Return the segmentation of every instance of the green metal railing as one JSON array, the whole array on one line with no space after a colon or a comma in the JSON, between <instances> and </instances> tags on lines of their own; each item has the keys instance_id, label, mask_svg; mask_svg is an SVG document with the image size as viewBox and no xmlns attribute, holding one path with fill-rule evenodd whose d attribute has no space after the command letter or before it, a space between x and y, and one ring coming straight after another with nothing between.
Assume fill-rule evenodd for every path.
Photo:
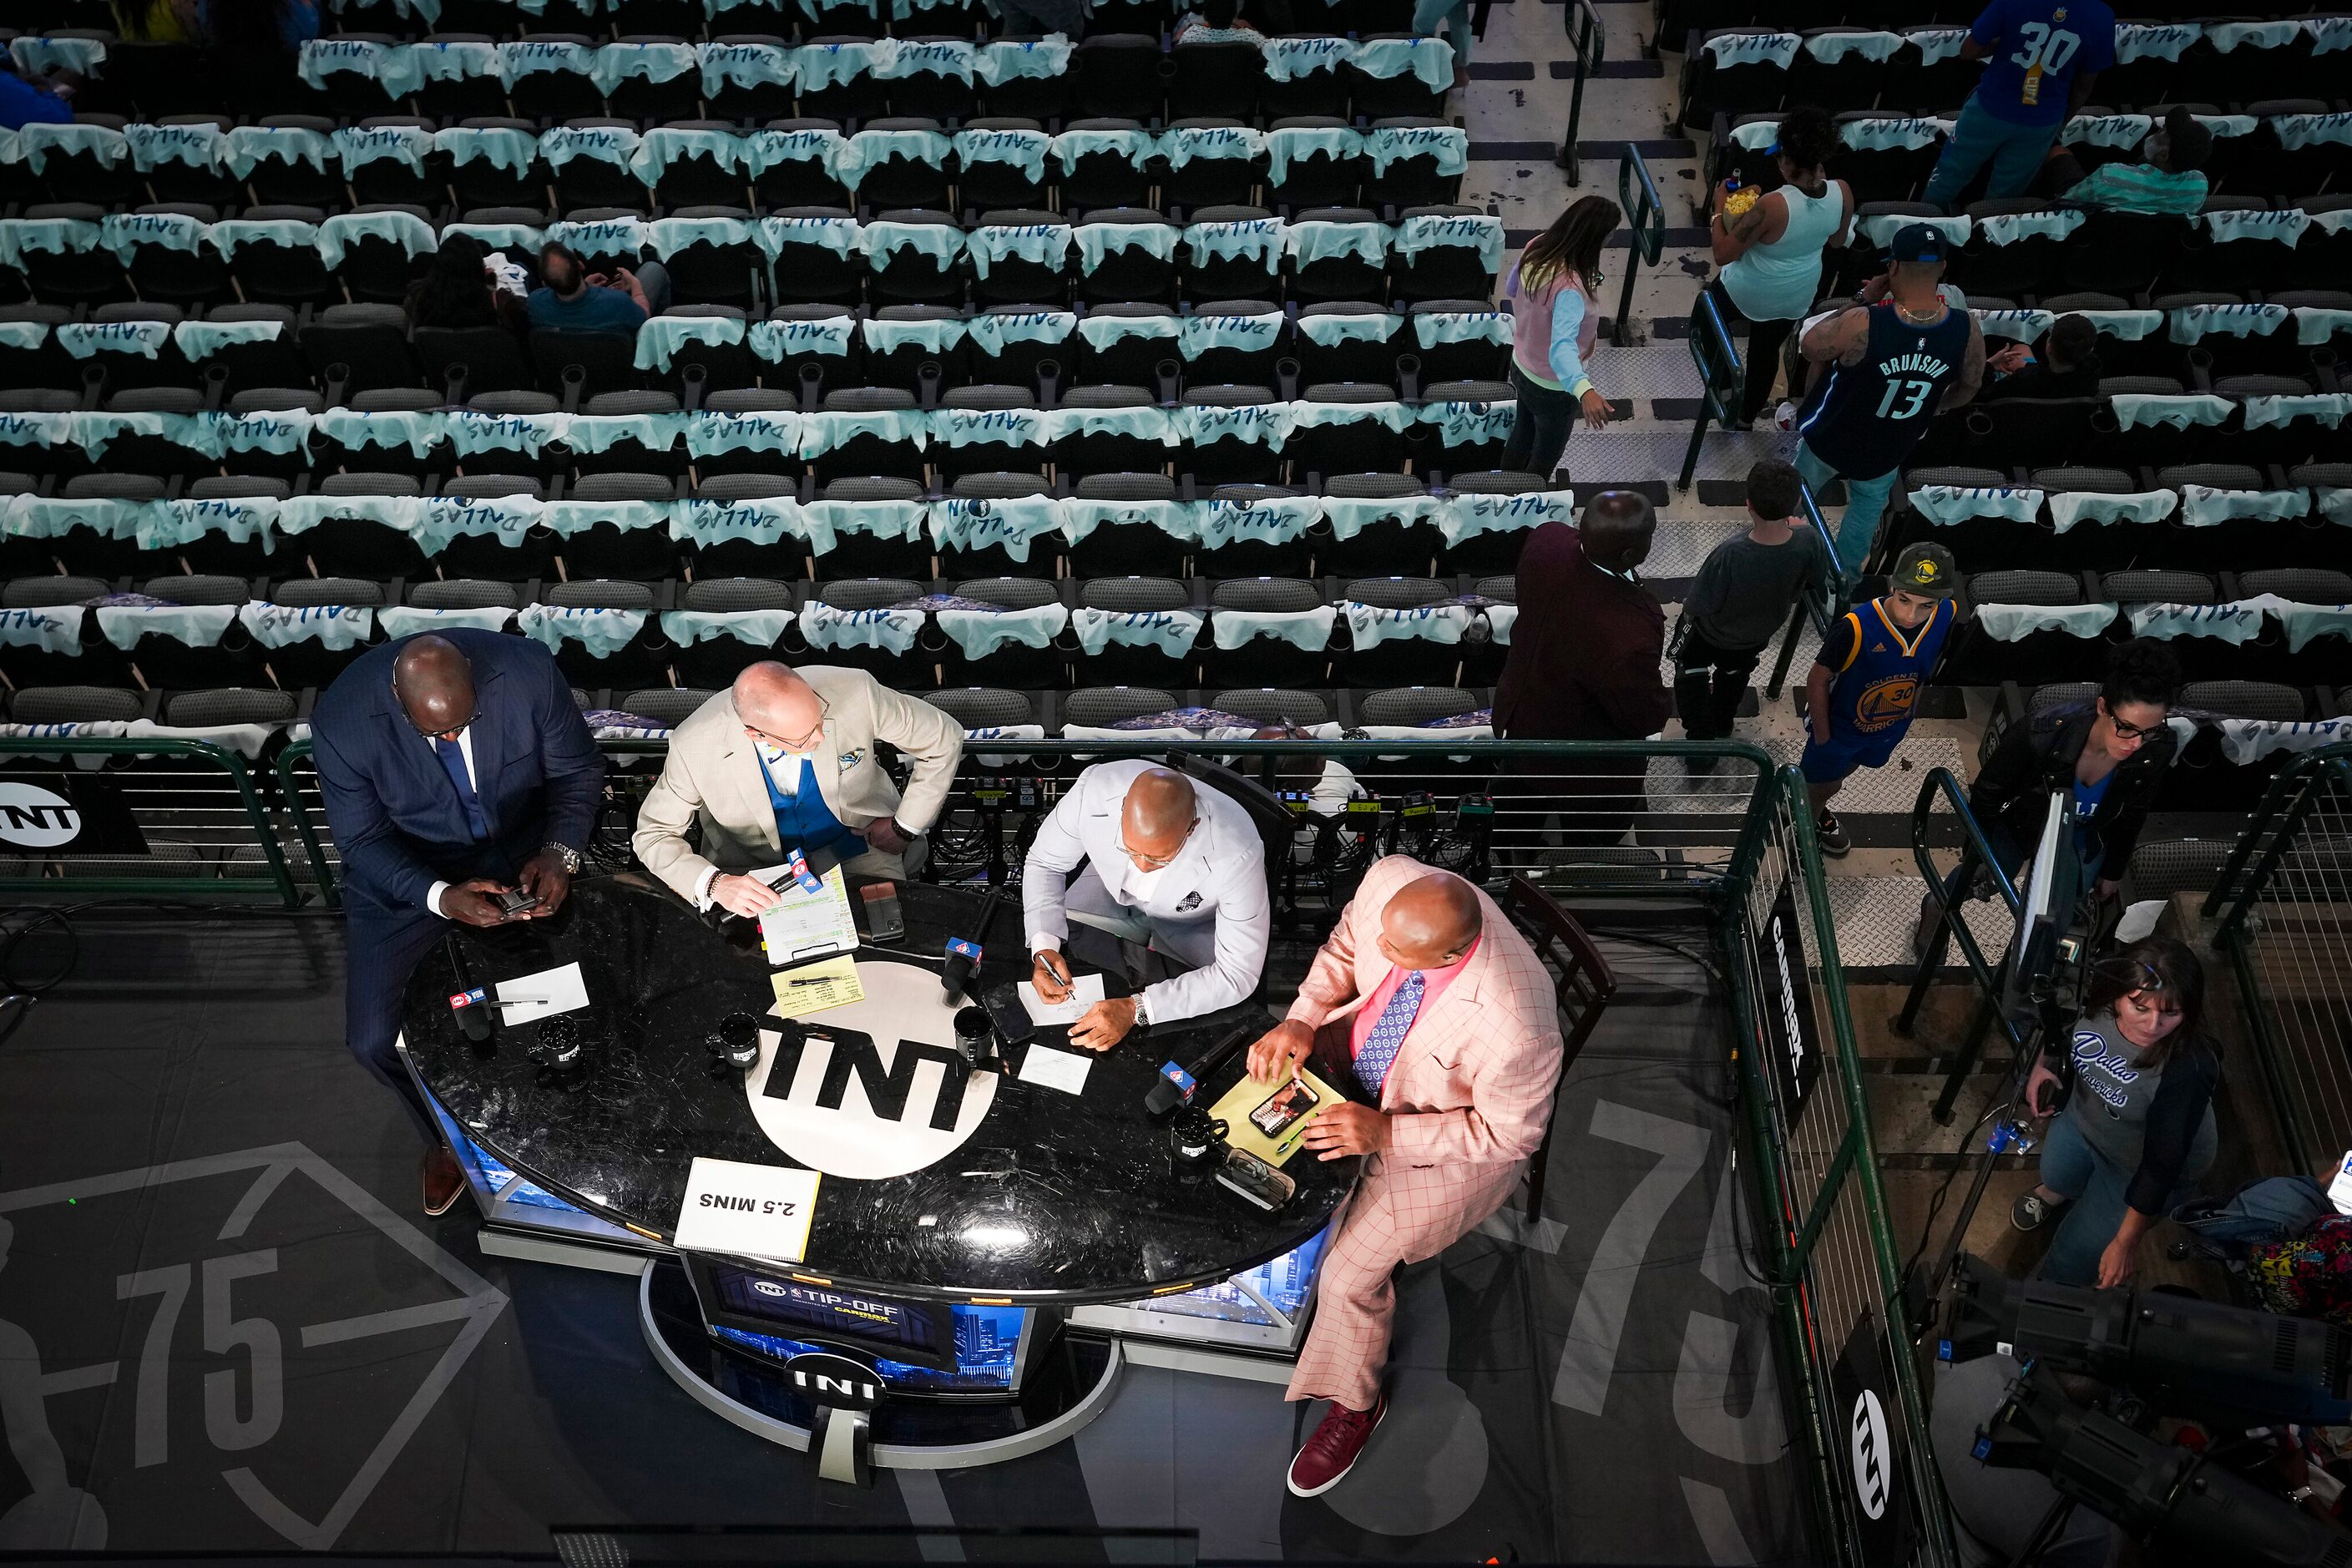
<instances>
[{"instance_id":1,"label":"green metal railing","mask_svg":"<svg viewBox=\"0 0 2352 1568\"><path fill-rule=\"evenodd\" d=\"M2218 922L2214 943L2231 962L2272 1106L2295 1171L2315 1171L2352 1145L2352 745L2336 745L2298 756L2275 776L2202 910Z\"/></svg>"},{"instance_id":2,"label":"green metal railing","mask_svg":"<svg viewBox=\"0 0 2352 1568\"><path fill-rule=\"evenodd\" d=\"M2014 1021L1999 1005L2008 975L2008 956L1990 963L1963 916L1967 899L1952 897L1953 889L1968 890L1976 877L1986 878L2014 921L2021 910L2022 899L1967 804L1964 789L1948 769L1937 768L1923 780L1912 813L1911 836L1914 858L1937 914L1903 1006L1892 1024L1896 1034L1910 1037L1927 993L1940 969L1948 934L1958 945L1979 994L1976 1011L1931 1113L1939 1124L1949 1123L1959 1087L1975 1068L1988 1034L1998 1024L2016 1057L2027 1048ZM1961 857L1955 873L1938 871L1931 850L1937 801L1945 802L1962 831Z\"/></svg>"},{"instance_id":3,"label":"green metal railing","mask_svg":"<svg viewBox=\"0 0 2352 1568\"><path fill-rule=\"evenodd\" d=\"M1619 168L1620 201L1631 231L1631 244L1616 315L1612 329L1612 342L1626 346L1636 276L1642 264L1657 266L1663 255L1666 227L1666 213L1654 179L1635 142L1624 142Z\"/></svg>"},{"instance_id":4,"label":"green metal railing","mask_svg":"<svg viewBox=\"0 0 2352 1568\"><path fill-rule=\"evenodd\" d=\"M1709 422L1728 426L1736 422L1744 391L1744 372L1741 358L1713 298L1703 290L1696 299L1689 322L1688 342L1703 384L1701 399L1676 485L1684 490L1690 488Z\"/></svg>"},{"instance_id":5,"label":"green metal railing","mask_svg":"<svg viewBox=\"0 0 2352 1568\"><path fill-rule=\"evenodd\" d=\"M260 894L277 896L289 909L299 906L304 894L279 839L272 810L243 757L214 743L180 738L11 738L0 750L0 893L25 896L121 895L207 899ZM149 761L142 767L106 765L117 759Z\"/></svg>"},{"instance_id":6,"label":"green metal railing","mask_svg":"<svg viewBox=\"0 0 2352 1568\"><path fill-rule=\"evenodd\" d=\"M1825 879L1801 775L1783 767L1746 829L1727 876L1737 904L1720 928L1740 1047L1737 1056L1762 1236L1782 1365L1794 1368L1790 1402L1822 1531L1817 1558L1841 1563L1889 1563L1909 1527L1913 1568L1948 1568L1958 1562L1952 1522L1928 1436L1927 1405L1906 1328L1900 1258L1889 1223ZM1901 1455L1864 1453L1883 1432Z\"/></svg>"}]
</instances>

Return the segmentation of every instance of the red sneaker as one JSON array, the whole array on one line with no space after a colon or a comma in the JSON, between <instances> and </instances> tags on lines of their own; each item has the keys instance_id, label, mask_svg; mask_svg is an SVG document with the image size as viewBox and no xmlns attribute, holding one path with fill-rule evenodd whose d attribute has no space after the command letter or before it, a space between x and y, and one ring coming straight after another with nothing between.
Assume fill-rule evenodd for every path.
<instances>
[{"instance_id":1,"label":"red sneaker","mask_svg":"<svg viewBox=\"0 0 2352 1568\"><path fill-rule=\"evenodd\" d=\"M1335 1403L1298 1453L1287 1473L1287 1487L1294 1495L1311 1498L1328 1490L1349 1473L1376 1426L1385 1415L1386 1401L1383 1394L1370 1411L1353 1411Z\"/></svg>"}]
</instances>

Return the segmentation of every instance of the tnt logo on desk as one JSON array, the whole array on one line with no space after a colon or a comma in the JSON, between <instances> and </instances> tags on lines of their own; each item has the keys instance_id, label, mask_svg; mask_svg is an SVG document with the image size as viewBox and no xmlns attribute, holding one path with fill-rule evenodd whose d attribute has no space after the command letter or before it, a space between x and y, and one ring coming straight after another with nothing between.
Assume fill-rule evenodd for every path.
<instances>
[{"instance_id":1,"label":"tnt logo on desk","mask_svg":"<svg viewBox=\"0 0 2352 1568\"><path fill-rule=\"evenodd\" d=\"M866 1181L922 1171L959 1149L978 1131L992 1105L998 1075L972 1071L954 1044L954 1008L943 1001L937 974L911 964L869 961L857 966L866 996L797 1024L771 1014L762 1027L761 1061L744 1076L753 1118L777 1147L798 1163L828 1175Z\"/></svg>"}]
</instances>

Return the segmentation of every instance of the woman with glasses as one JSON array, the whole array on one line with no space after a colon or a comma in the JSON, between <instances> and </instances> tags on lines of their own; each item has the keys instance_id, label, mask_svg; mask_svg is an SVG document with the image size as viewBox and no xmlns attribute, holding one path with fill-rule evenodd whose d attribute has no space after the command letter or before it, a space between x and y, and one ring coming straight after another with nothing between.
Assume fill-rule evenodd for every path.
<instances>
[{"instance_id":1,"label":"woman with glasses","mask_svg":"<svg viewBox=\"0 0 2352 1568\"><path fill-rule=\"evenodd\" d=\"M2168 722L2180 680L2179 663L2165 643L2141 637L2118 647L2098 695L2088 704L2063 704L2013 721L1970 789L1969 809L2005 872L2016 873L2040 837L2051 793L2068 792L2079 823L2076 842L2086 884L2094 881L2102 902L2113 898L2163 776L2179 753L2178 741ZM1914 940L1923 957L1936 910L1927 900ZM1969 897L1990 896L1990 880L1979 876ZM1948 889L1958 897L1957 874Z\"/></svg>"},{"instance_id":2,"label":"woman with glasses","mask_svg":"<svg viewBox=\"0 0 2352 1568\"><path fill-rule=\"evenodd\" d=\"M2042 1152L2039 1184L2017 1200L2011 1214L2013 1226L2028 1233L2060 1221L2036 1274L2053 1282L2109 1288L2130 1283L2141 1236L2177 1204L2213 1162L2217 1139L2211 1099L2219 1079L2218 1046L2204 1026L2204 975L2195 953L2175 938L2158 937L2131 944L2094 968L2083 1016L2065 1037L2051 1042L2028 1078L2027 1099L2034 1115L2052 1117Z\"/></svg>"}]
</instances>

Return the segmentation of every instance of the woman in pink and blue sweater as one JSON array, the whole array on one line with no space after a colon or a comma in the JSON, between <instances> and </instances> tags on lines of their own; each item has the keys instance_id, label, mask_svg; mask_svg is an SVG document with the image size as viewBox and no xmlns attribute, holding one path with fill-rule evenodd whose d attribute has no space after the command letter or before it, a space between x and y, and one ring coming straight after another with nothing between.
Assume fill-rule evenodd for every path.
<instances>
[{"instance_id":1,"label":"woman in pink and blue sweater","mask_svg":"<svg viewBox=\"0 0 2352 1568\"><path fill-rule=\"evenodd\" d=\"M1580 410L1587 425L1597 431L1609 421L1609 402L1594 387L1586 366L1595 345L1600 317L1601 251L1620 216L1616 204L1605 197L1589 196L1573 203L1551 226L1527 246L1504 287L1514 316L1514 353L1509 379L1517 396L1516 418L1504 459L1508 468L1548 475L1559 467L1568 438Z\"/></svg>"}]
</instances>

